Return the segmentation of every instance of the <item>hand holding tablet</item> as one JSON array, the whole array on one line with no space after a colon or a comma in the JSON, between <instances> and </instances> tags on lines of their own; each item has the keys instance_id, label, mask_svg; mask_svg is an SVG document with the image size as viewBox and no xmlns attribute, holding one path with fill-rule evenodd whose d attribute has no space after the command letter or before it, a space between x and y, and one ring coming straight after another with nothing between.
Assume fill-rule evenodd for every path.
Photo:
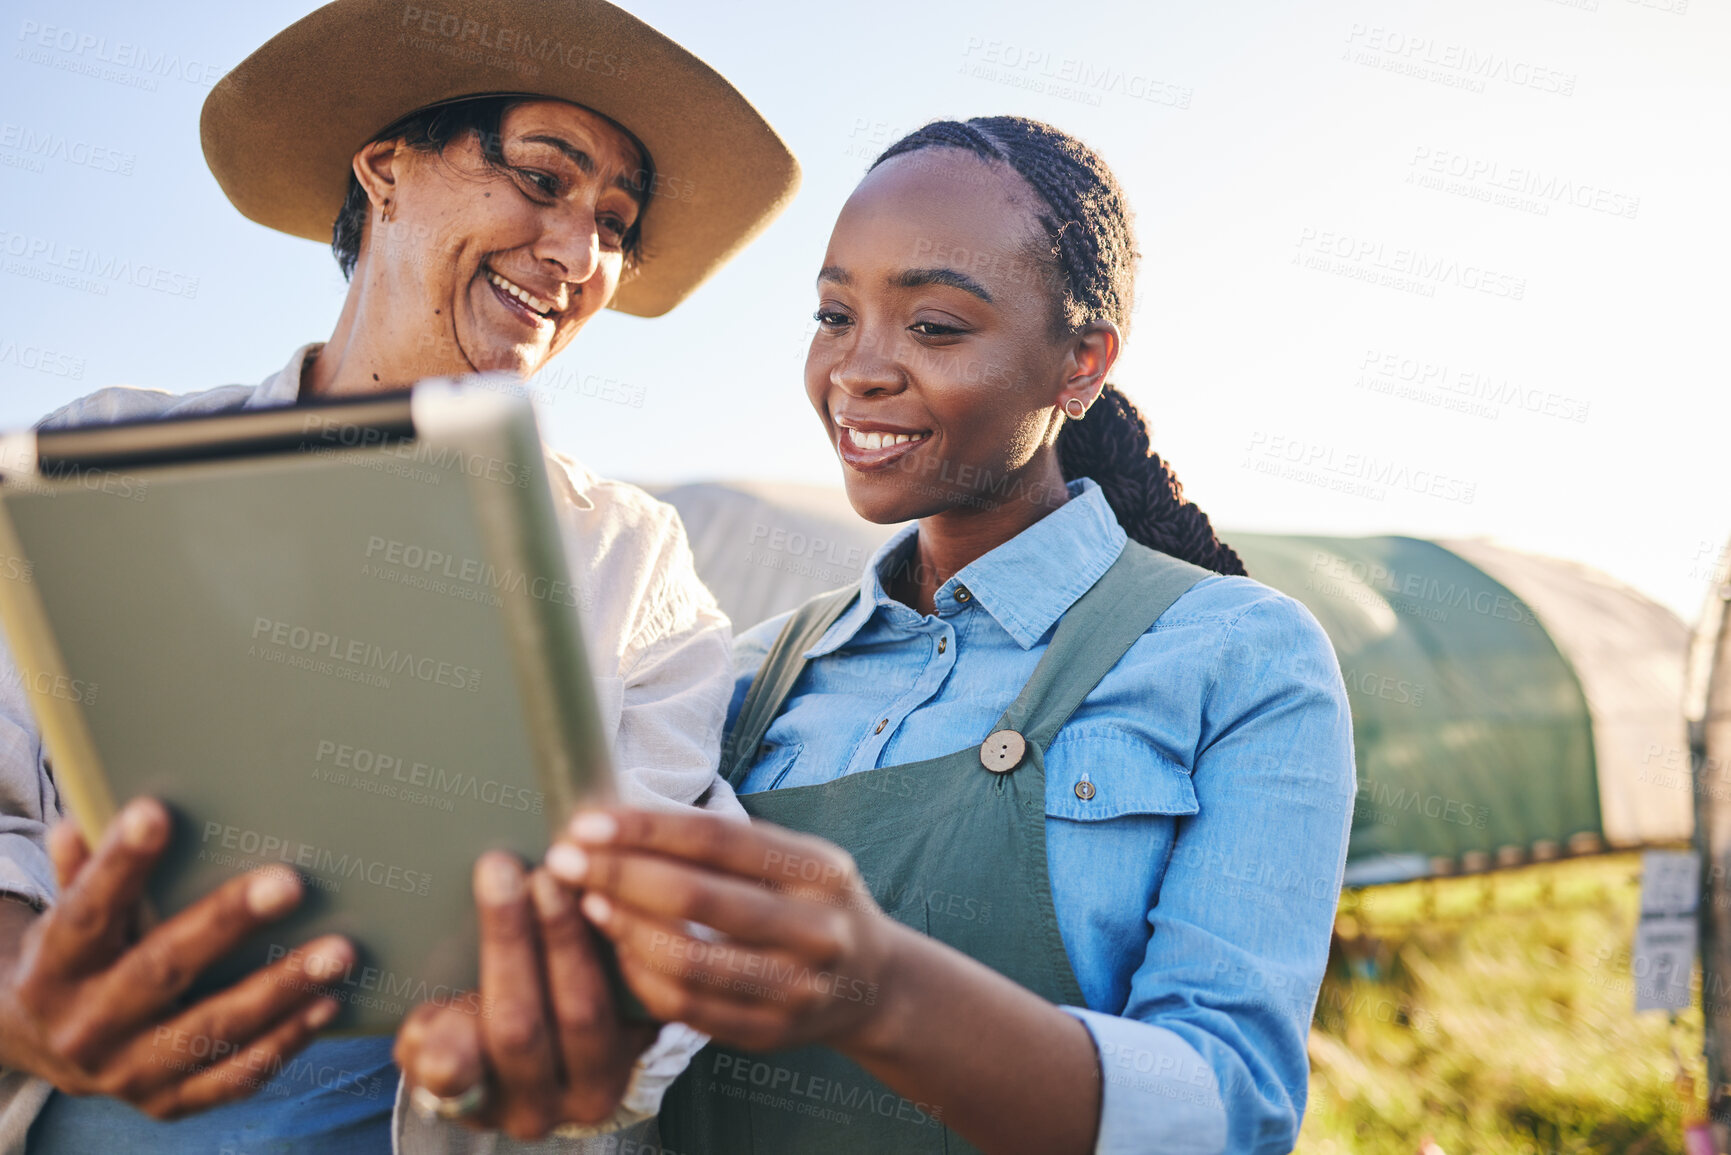
<instances>
[{"instance_id":1,"label":"hand holding tablet","mask_svg":"<svg viewBox=\"0 0 1731 1155\"><path fill-rule=\"evenodd\" d=\"M17 576L0 581L0 610L64 795L92 846L123 799L148 794L170 807L174 827L145 891L158 917L188 910L238 873L273 865L299 876L304 893L295 911L271 926L234 923L239 948L210 964L189 989L203 995L269 966L295 973L298 985L337 997L339 1029L388 1032L414 1004L429 1002L480 1012L472 864L487 849L538 860L553 829L580 799L609 797L612 780L582 642L578 610L585 592L572 588L531 407L511 394L426 382L409 393L338 403L9 436L0 486L0 554L22 560ZM318 971L303 943L319 935L346 935L357 955L334 976Z\"/></svg>"}]
</instances>

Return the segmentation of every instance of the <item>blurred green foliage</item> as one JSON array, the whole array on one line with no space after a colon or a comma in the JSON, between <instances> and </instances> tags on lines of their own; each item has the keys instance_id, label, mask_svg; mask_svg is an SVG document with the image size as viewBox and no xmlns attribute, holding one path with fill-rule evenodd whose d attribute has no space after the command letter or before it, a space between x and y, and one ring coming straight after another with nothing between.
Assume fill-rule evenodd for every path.
<instances>
[{"instance_id":1,"label":"blurred green foliage","mask_svg":"<svg viewBox=\"0 0 1731 1155\"><path fill-rule=\"evenodd\" d=\"M1663 1011L1636 1012L1629 956L1639 904L1640 855L1619 854L1535 865L1487 875L1363 889L1344 894L1329 969L1320 994L1310 1041L1312 1077L1298 1155L1417 1155L1427 1137L1447 1155L1681 1155L1683 1103L1677 1090L1675 1047L1705 1100L1698 974L1695 1005L1672 1022Z\"/></svg>"}]
</instances>

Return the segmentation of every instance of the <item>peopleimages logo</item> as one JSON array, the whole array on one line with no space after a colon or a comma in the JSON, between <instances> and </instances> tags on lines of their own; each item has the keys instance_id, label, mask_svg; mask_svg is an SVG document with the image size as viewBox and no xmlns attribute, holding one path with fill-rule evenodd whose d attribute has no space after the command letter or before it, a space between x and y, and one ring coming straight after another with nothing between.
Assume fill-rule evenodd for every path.
<instances>
[{"instance_id":1,"label":"peopleimages logo","mask_svg":"<svg viewBox=\"0 0 1731 1155\"><path fill-rule=\"evenodd\" d=\"M920 1125L942 1126L943 1107L905 1099L890 1091L857 1081L821 1077L750 1056L736 1056L717 1051L713 1064L711 1085L723 1096L848 1125L853 1117L845 1112L868 1113Z\"/></svg>"},{"instance_id":2,"label":"peopleimages logo","mask_svg":"<svg viewBox=\"0 0 1731 1155\"><path fill-rule=\"evenodd\" d=\"M65 286L106 296L110 283L122 283L176 297L195 299L199 290L200 278L173 269L141 262L86 246L63 246L57 240L0 229L0 252L29 264L8 263L7 271L45 281L61 277Z\"/></svg>"},{"instance_id":3,"label":"peopleimages logo","mask_svg":"<svg viewBox=\"0 0 1731 1155\"><path fill-rule=\"evenodd\" d=\"M1419 145L1409 163L1408 182L1446 191L1460 191L1464 195L1478 195L1482 200L1497 192L1530 198L1539 215L1548 215L1550 204L1564 204L1618 218L1636 219L1641 198L1529 166L1510 165L1496 159ZM1467 187L1459 188L1442 182L1447 177ZM1509 207L1528 207L1518 199L1509 201Z\"/></svg>"},{"instance_id":4,"label":"peopleimages logo","mask_svg":"<svg viewBox=\"0 0 1731 1155\"><path fill-rule=\"evenodd\" d=\"M227 70L221 66L204 63L166 51L154 51L147 46L124 41L110 41L108 37L25 19L21 23L18 39L22 44L16 56L37 63L124 83L155 92L157 79L174 77L206 88L214 86ZM115 69L142 74L125 77ZM48 55L48 51L61 54L59 60Z\"/></svg>"},{"instance_id":5,"label":"peopleimages logo","mask_svg":"<svg viewBox=\"0 0 1731 1155\"><path fill-rule=\"evenodd\" d=\"M302 433L323 442L324 446L302 445L302 452L317 453L363 448L404 460L431 466L435 470L457 470L468 477L520 488L528 487L531 475L528 468L516 462L465 450L461 446L440 444L424 439L396 439L380 428L340 420L310 412L302 422ZM436 485L440 473L417 470Z\"/></svg>"},{"instance_id":6,"label":"peopleimages logo","mask_svg":"<svg viewBox=\"0 0 1731 1155\"><path fill-rule=\"evenodd\" d=\"M206 845L198 857L223 865L231 865L229 859L274 860L312 872L324 883L336 882L335 886L324 885L321 889L338 890L342 881L356 879L388 889L425 896L429 893L432 876L429 872L412 870L346 852L339 855L332 850L270 834L213 821L204 823L202 840ZM222 856L221 851L231 852L230 856Z\"/></svg>"},{"instance_id":7,"label":"peopleimages logo","mask_svg":"<svg viewBox=\"0 0 1731 1155\"><path fill-rule=\"evenodd\" d=\"M156 1060L173 1070L191 1073L204 1070L220 1062L231 1078L236 1076L237 1068L250 1073L238 1083L256 1089L279 1079L286 1083L303 1083L329 1093L361 1098L377 1098L384 1087L383 1077L376 1075L368 1077L362 1072L307 1060L301 1057L286 1058L222 1038L163 1025L155 1028L152 1043L159 1056L164 1050L185 1058L160 1057ZM231 1146L225 1146L218 1155L244 1155ZM271 1093L287 1093L288 1089L280 1087Z\"/></svg>"},{"instance_id":8,"label":"peopleimages logo","mask_svg":"<svg viewBox=\"0 0 1731 1155\"><path fill-rule=\"evenodd\" d=\"M474 692L480 689L482 673L477 669L361 640L265 617L257 617L252 632L255 645L249 648L248 655L270 661L281 661L286 653L300 656L304 661L290 663L316 672L335 673L346 670L362 673L373 671L386 674L405 674L420 681Z\"/></svg>"},{"instance_id":9,"label":"peopleimages logo","mask_svg":"<svg viewBox=\"0 0 1731 1155\"><path fill-rule=\"evenodd\" d=\"M1361 804L1357 809L1369 820L1387 825L1395 823L1385 820L1400 815L1417 815L1451 824L1483 830L1487 824L1489 808L1435 794L1424 794L1415 789L1409 790L1380 781L1368 781L1360 784L1356 800Z\"/></svg>"},{"instance_id":10,"label":"peopleimages logo","mask_svg":"<svg viewBox=\"0 0 1731 1155\"><path fill-rule=\"evenodd\" d=\"M71 165L126 176L132 175L136 160L135 154L49 131L42 131L8 121L0 123L0 149L24 154L33 161L58 160Z\"/></svg>"},{"instance_id":11,"label":"peopleimages logo","mask_svg":"<svg viewBox=\"0 0 1731 1155\"><path fill-rule=\"evenodd\" d=\"M421 789L439 797L438 809L451 810L450 799L466 799L521 812L542 813L545 801L543 793L494 779L483 779L471 772L453 770L397 755L322 739L317 742L315 754L315 777L412 802L423 796Z\"/></svg>"},{"instance_id":12,"label":"peopleimages logo","mask_svg":"<svg viewBox=\"0 0 1731 1155\"><path fill-rule=\"evenodd\" d=\"M0 366L14 365L20 368L75 380L83 378L86 366L85 358L37 345L21 343L15 340L0 338Z\"/></svg>"},{"instance_id":13,"label":"peopleimages logo","mask_svg":"<svg viewBox=\"0 0 1731 1155\"><path fill-rule=\"evenodd\" d=\"M1523 301L1527 283L1526 278L1451 257L1429 253L1411 246L1388 244L1378 239L1304 226L1297 241L1294 264L1434 296L1437 285L1463 289L1513 301Z\"/></svg>"},{"instance_id":14,"label":"peopleimages logo","mask_svg":"<svg viewBox=\"0 0 1731 1155\"><path fill-rule=\"evenodd\" d=\"M1346 596L1355 591L1374 591L1387 597L1392 608L1400 609L1399 597L1445 609L1457 608L1518 625L1541 628L1537 615L1529 605L1487 579L1477 582L1446 580L1427 574L1342 556L1319 550L1313 556L1306 587L1329 595Z\"/></svg>"},{"instance_id":15,"label":"peopleimages logo","mask_svg":"<svg viewBox=\"0 0 1731 1155\"><path fill-rule=\"evenodd\" d=\"M1348 33L1346 58L1357 63L1482 92L1488 80L1562 96L1572 96L1577 80L1576 74L1538 65L1490 50L1355 22Z\"/></svg>"},{"instance_id":16,"label":"peopleimages logo","mask_svg":"<svg viewBox=\"0 0 1731 1155\"><path fill-rule=\"evenodd\" d=\"M439 1007L450 1007L475 1016L491 1017L492 1000L473 990L442 984L433 984L418 976L401 974L371 966L352 964L338 976L317 972L309 963L318 956L307 957L301 948L271 944L267 949L267 965L284 959L289 970L307 975L306 980L284 980L285 985L320 990L352 1005L377 1007L401 1014L410 1006L429 1002Z\"/></svg>"},{"instance_id":17,"label":"peopleimages logo","mask_svg":"<svg viewBox=\"0 0 1731 1155\"><path fill-rule=\"evenodd\" d=\"M1167 81L1147 73L1012 42L972 36L965 41L961 73L1095 106L1101 105L1103 95L1117 95L1177 109L1189 109L1194 89Z\"/></svg>"},{"instance_id":18,"label":"peopleimages logo","mask_svg":"<svg viewBox=\"0 0 1731 1155\"><path fill-rule=\"evenodd\" d=\"M39 696L47 696L88 706L96 704L99 684L45 671L26 671L14 666L0 678L0 684L20 687Z\"/></svg>"},{"instance_id":19,"label":"peopleimages logo","mask_svg":"<svg viewBox=\"0 0 1731 1155\"><path fill-rule=\"evenodd\" d=\"M1407 398L1469 415L1496 419L1505 408L1582 423L1587 419L1591 403L1549 390L1521 386L1503 375L1472 368L1456 368L1443 361L1371 348L1364 353L1355 386L1379 393Z\"/></svg>"},{"instance_id":20,"label":"peopleimages logo","mask_svg":"<svg viewBox=\"0 0 1731 1155\"><path fill-rule=\"evenodd\" d=\"M372 534L368 539L365 554L370 561L382 561L408 574L441 579L489 591L503 591L574 608L581 604L577 591L568 583L509 569L501 571L489 562ZM363 569L364 574L386 576L394 571L370 571ZM414 584L399 573L396 578L404 584ZM447 592L440 587L433 592Z\"/></svg>"},{"instance_id":21,"label":"peopleimages logo","mask_svg":"<svg viewBox=\"0 0 1731 1155\"><path fill-rule=\"evenodd\" d=\"M531 29L494 26L468 17L460 11L443 11L406 4L401 26L405 37L413 36L432 47L434 36L462 55L462 48L489 55L479 57L484 63L519 68L526 75L538 70L538 63L557 64L569 69L625 79L633 61L617 53L607 53L579 44L569 44Z\"/></svg>"},{"instance_id":22,"label":"peopleimages logo","mask_svg":"<svg viewBox=\"0 0 1731 1155\"><path fill-rule=\"evenodd\" d=\"M1342 492L1381 501L1391 489L1472 505L1477 483L1358 451L1345 451L1324 443L1257 430L1252 433L1244 466L1265 474L1314 484Z\"/></svg>"}]
</instances>

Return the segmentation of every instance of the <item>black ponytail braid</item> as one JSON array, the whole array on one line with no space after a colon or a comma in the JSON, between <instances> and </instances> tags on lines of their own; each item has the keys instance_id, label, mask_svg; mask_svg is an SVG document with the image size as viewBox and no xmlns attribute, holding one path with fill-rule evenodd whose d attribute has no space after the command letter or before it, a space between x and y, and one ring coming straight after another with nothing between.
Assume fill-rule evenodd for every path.
<instances>
[{"instance_id":1,"label":"black ponytail braid","mask_svg":"<svg viewBox=\"0 0 1731 1155\"><path fill-rule=\"evenodd\" d=\"M886 148L871 167L900 155L936 147L958 148L1013 168L1034 190L1044 205L1038 220L1050 243L1049 255L1057 272L1055 326L1059 336L1074 334L1092 320L1109 320L1127 333L1133 297L1136 255L1131 213L1121 187L1100 156L1079 141L1046 124L1021 117L981 117L962 122L937 120ZM1216 536L1208 517L1197 505L1184 499L1179 480L1151 448L1147 424L1123 392L1108 384L1083 420L1067 420L1057 440L1060 467L1067 481L1086 476L1099 484L1125 532L1138 542L1222 574L1245 574L1240 557Z\"/></svg>"},{"instance_id":2,"label":"black ponytail braid","mask_svg":"<svg viewBox=\"0 0 1731 1155\"><path fill-rule=\"evenodd\" d=\"M1099 484L1127 534L1140 543L1223 574L1247 573L1237 554L1216 536L1206 512L1183 497L1182 484L1152 448L1146 423L1131 401L1115 387L1107 385L1082 421L1068 421L1057 441L1060 463L1065 479L1087 476Z\"/></svg>"}]
</instances>

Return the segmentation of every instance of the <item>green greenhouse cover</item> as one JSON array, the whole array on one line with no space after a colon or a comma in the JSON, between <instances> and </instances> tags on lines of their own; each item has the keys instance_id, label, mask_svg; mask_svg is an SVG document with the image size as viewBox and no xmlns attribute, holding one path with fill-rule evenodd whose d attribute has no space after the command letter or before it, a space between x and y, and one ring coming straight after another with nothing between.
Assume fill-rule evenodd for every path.
<instances>
[{"instance_id":1,"label":"green greenhouse cover","mask_svg":"<svg viewBox=\"0 0 1731 1155\"><path fill-rule=\"evenodd\" d=\"M1230 540L1253 577L1304 602L1325 629L1336 650L1351 704L1357 756L1358 787L1348 854L1348 881L1378 882L1375 863L1387 864L1386 881L1433 872L1411 864L1421 858L1490 865L1505 847L1535 859L1555 856L1577 835L1603 835L1591 719L1577 674L1529 607L1486 572L1432 542L1401 536L1359 538L1234 534Z\"/></svg>"}]
</instances>

